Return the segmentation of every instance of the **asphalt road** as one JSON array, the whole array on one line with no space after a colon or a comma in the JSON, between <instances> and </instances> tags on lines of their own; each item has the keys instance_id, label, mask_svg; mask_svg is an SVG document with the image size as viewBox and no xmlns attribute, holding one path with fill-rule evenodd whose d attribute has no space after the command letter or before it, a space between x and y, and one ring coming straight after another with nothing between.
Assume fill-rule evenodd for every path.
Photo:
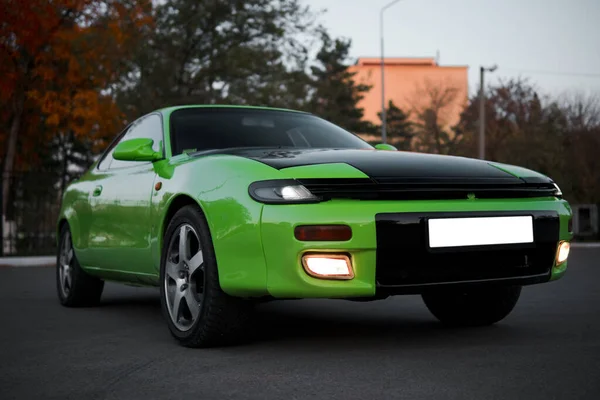
<instances>
[{"instance_id":1,"label":"asphalt road","mask_svg":"<svg viewBox=\"0 0 600 400\"><path fill-rule=\"evenodd\" d=\"M175 398L204 399L402 399L600 399L600 248L573 250L568 274L561 281L526 288L517 307L507 319L493 327L474 329L443 329L428 312L418 296L406 296L368 303L304 300L264 304L257 310L256 325L260 338L249 344L221 349L195 350L179 347L171 338L161 316L157 291L107 284L101 307L89 309L68 309L60 307L55 295L53 270L49 268L0 268L0 399L171 399Z\"/></svg>"}]
</instances>

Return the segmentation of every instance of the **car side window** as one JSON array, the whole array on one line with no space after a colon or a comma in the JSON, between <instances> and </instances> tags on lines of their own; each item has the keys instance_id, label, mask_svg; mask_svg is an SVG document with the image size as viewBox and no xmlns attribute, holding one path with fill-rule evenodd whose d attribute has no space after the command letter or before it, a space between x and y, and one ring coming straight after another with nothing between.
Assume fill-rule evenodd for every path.
<instances>
[{"instance_id":1,"label":"car side window","mask_svg":"<svg viewBox=\"0 0 600 400\"><path fill-rule=\"evenodd\" d=\"M114 150L114 146L109 149L104 158L99 163L97 168L100 170L107 170L112 160L112 151Z\"/></svg>"},{"instance_id":2,"label":"car side window","mask_svg":"<svg viewBox=\"0 0 600 400\"><path fill-rule=\"evenodd\" d=\"M105 170L109 169L110 165L113 160L112 154L115 148L121 141L126 133L129 129L129 125L125 130L121 132L118 136L109 146L106 150L99 163L97 168L100 170Z\"/></svg>"},{"instance_id":3,"label":"car side window","mask_svg":"<svg viewBox=\"0 0 600 400\"><path fill-rule=\"evenodd\" d=\"M148 138L153 140L153 150L158 152L162 150L163 133L162 132L162 120L158 115L153 114L141 118L133 123L132 124L127 132L121 139L119 142L126 140L138 138ZM111 169L122 168L146 164L148 164L143 162L115 160L112 156L112 149L110 153L106 158L110 158L112 160L109 167Z\"/></svg>"}]
</instances>

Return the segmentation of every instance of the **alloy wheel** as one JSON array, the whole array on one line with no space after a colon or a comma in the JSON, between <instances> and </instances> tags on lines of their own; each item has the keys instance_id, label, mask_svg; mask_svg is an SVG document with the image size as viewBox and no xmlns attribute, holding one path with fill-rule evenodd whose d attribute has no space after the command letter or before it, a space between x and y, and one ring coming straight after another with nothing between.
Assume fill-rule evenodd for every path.
<instances>
[{"instance_id":1,"label":"alloy wheel","mask_svg":"<svg viewBox=\"0 0 600 400\"><path fill-rule=\"evenodd\" d=\"M164 280L164 285L167 307L171 320L178 330L183 331L190 330L199 317L204 295L205 278L203 254L197 232L190 224L182 224L171 238L168 248L165 267Z\"/></svg>"},{"instance_id":2,"label":"alloy wheel","mask_svg":"<svg viewBox=\"0 0 600 400\"><path fill-rule=\"evenodd\" d=\"M61 248L58 267L59 269L59 279L60 287L62 294L65 298L69 295L72 287L73 277L73 268L72 264L73 260L73 249L72 244L71 237L70 233L66 233L61 244Z\"/></svg>"}]
</instances>

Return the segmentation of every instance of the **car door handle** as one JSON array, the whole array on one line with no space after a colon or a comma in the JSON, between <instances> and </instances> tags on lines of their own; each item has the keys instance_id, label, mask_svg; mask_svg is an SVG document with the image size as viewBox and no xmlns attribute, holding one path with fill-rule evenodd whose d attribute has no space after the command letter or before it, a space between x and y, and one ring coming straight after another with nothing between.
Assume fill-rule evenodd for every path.
<instances>
[{"instance_id":1,"label":"car door handle","mask_svg":"<svg viewBox=\"0 0 600 400\"><path fill-rule=\"evenodd\" d=\"M99 185L95 187L92 194L93 194L94 197L96 197L100 195L102 191L102 187L103 186Z\"/></svg>"}]
</instances>

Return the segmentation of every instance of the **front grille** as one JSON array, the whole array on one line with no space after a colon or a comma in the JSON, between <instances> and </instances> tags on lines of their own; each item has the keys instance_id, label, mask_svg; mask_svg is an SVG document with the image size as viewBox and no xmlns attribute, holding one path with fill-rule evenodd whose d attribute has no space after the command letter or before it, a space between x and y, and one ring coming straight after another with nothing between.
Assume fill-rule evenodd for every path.
<instances>
[{"instance_id":1,"label":"front grille","mask_svg":"<svg viewBox=\"0 0 600 400\"><path fill-rule=\"evenodd\" d=\"M524 198L554 196L555 188L551 183L527 183L513 179L437 179L379 179L359 178L357 179L299 179L297 180L314 194L326 200L338 198L365 200L424 200L447 199L465 199L471 196L482 199L488 198Z\"/></svg>"},{"instance_id":2,"label":"front grille","mask_svg":"<svg viewBox=\"0 0 600 400\"><path fill-rule=\"evenodd\" d=\"M376 219L377 247L376 278L379 287L411 286L454 283L534 277L548 278L552 267L559 235L559 221L557 212L539 211L511 212L409 213L377 214ZM493 246L478 246L448 249L428 249L427 219L432 218L488 216L500 216L502 215L532 215L534 219L534 243L528 244Z\"/></svg>"}]
</instances>

